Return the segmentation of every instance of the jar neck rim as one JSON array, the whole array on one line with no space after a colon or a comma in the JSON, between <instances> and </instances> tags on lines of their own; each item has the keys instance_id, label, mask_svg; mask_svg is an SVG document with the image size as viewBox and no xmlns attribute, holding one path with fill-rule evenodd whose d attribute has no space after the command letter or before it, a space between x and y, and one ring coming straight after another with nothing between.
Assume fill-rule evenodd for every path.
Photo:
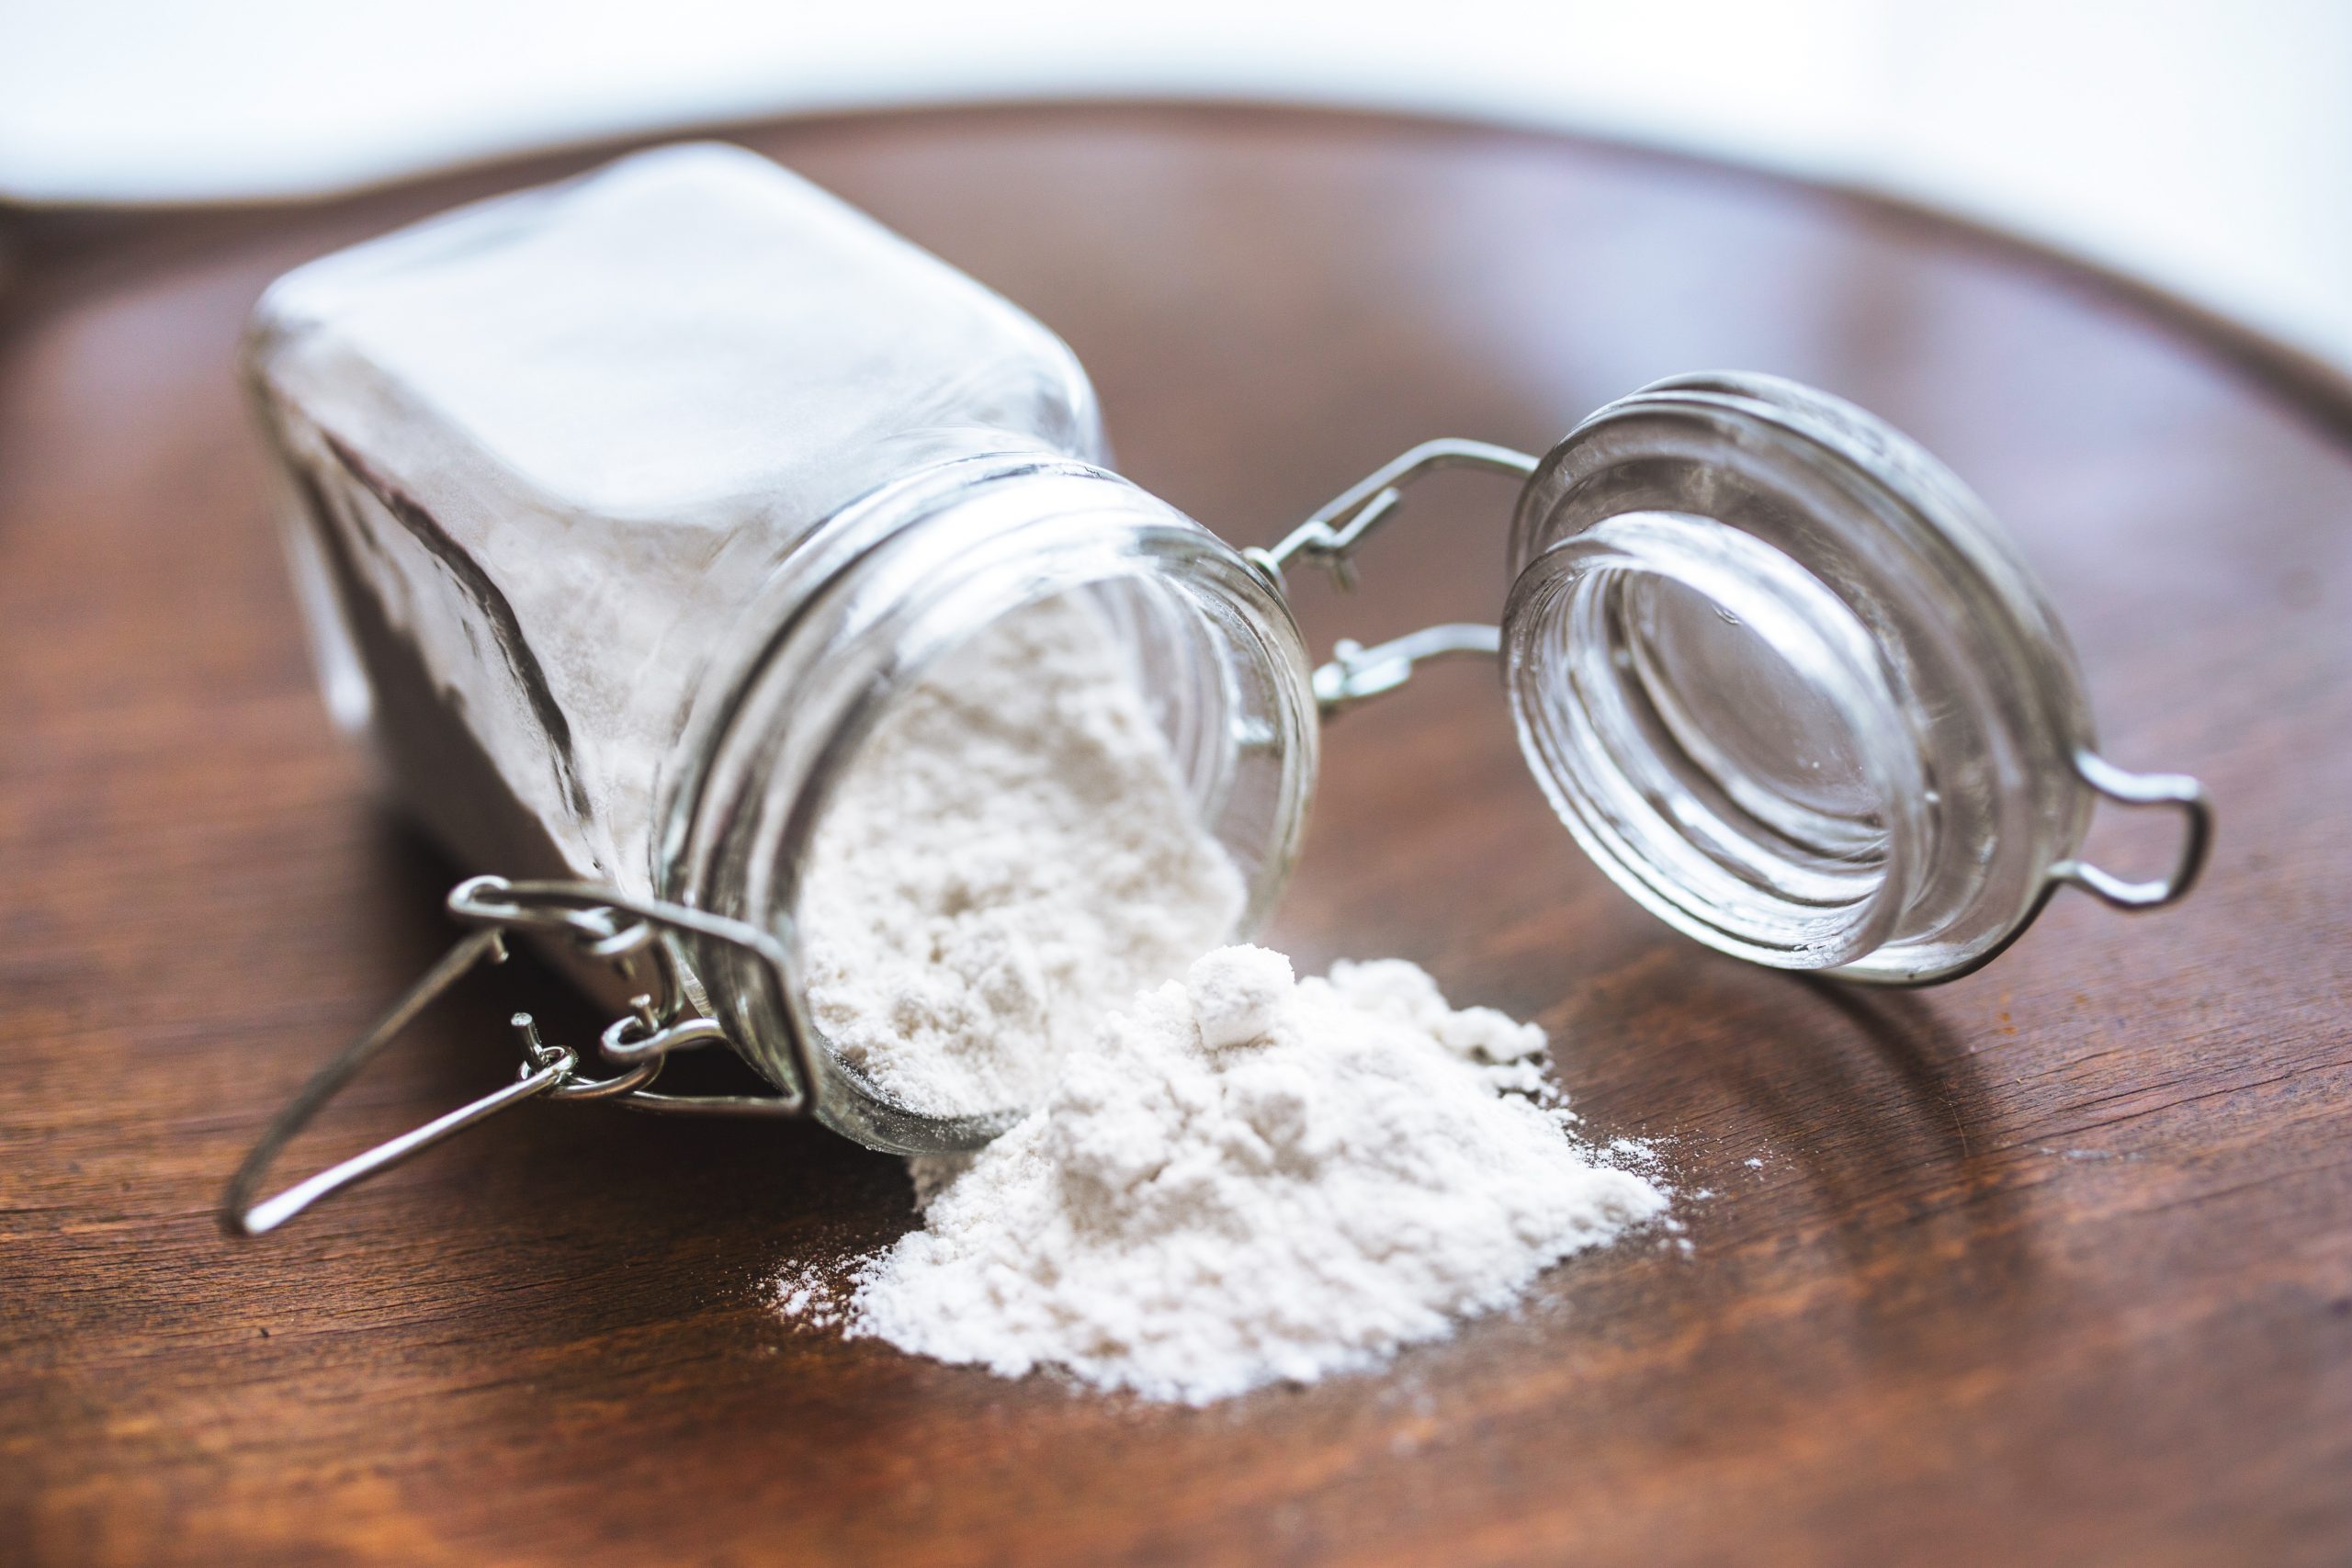
<instances>
[{"instance_id":1,"label":"jar neck rim","mask_svg":"<svg viewBox=\"0 0 2352 1568\"><path fill-rule=\"evenodd\" d=\"M711 683L712 706L678 750L676 773L665 784L657 879L666 897L775 931L792 957L784 995L763 973L738 973L723 953L699 964L717 1015L770 1077L788 1070L787 1031L808 1032L791 917L810 844L833 787L897 697L938 660L987 626L1032 603L1123 579L1152 579L1199 609L1253 667L1251 680L1276 694L1286 773L1272 813L1266 874L1253 878L1250 924L1271 905L1295 849L1313 777L1314 706L1303 642L1283 603L1233 547L1120 475L1057 454L1007 452L961 458L905 477L830 518L781 570L734 666ZM845 1078L819 1087L828 1119L862 1142L911 1153L974 1146L1002 1130L1001 1120L958 1122L906 1114ZM839 1072L828 1053L817 1051L820 1072Z\"/></svg>"}]
</instances>

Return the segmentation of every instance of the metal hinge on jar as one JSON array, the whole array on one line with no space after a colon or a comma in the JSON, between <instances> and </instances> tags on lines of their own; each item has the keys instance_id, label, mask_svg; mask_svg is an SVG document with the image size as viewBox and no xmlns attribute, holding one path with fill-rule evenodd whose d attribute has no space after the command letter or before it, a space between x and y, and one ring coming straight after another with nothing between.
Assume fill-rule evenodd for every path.
<instances>
[{"instance_id":1,"label":"metal hinge on jar","mask_svg":"<svg viewBox=\"0 0 2352 1568\"><path fill-rule=\"evenodd\" d=\"M1272 547L1246 548L1244 558L1280 592L1286 592L1283 572L1293 561L1320 567L1343 589L1352 590L1356 582L1353 552L1396 511L1406 487L1430 473L1446 468L1466 468L1505 475L1523 482L1539 466L1536 457L1500 446L1458 438L1442 438L1417 445L1345 491ZM1471 623L1448 623L1430 626L1369 648L1347 638L1336 643L1333 660L1314 671L1313 690L1319 710L1328 716L1402 685L1419 663L1466 657L1496 658L1501 649L1498 626Z\"/></svg>"},{"instance_id":2,"label":"metal hinge on jar","mask_svg":"<svg viewBox=\"0 0 2352 1568\"><path fill-rule=\"evenodd\" d=\"M683 906L633 897L609 886L575 882L515 882L483 874L458 885L447 900L451 916L472 928L367 1032L322 1067L272 1121L228 1185L220 1213L231 1234L253 1236L273 1229L320 1200L375 1175L498 1112L534 1099L605 1101L652 1113L796 1118L810 1111L815 1077L805 1040L790 1041L800 1089L763 1095L671 1095L651 1089L673 1053L728 1042L721 1026L693 1010L676 958L662 938L665 932L737 946L768 967L781 986L786 956L777 940L755 927ZM364 1066L407 1029L430 1004L481 964L505 961L507 934L518 929L554 933L574 942L583 954L650 987L600 1034L598 1055L616 1070L609 1077L595 1077L572 1047L547 1044L530 1013L517 1013L511 1020L524 1055L516 1081L262 1200L254 1192L281 1151Z\"/></svg>"}]
</instances>

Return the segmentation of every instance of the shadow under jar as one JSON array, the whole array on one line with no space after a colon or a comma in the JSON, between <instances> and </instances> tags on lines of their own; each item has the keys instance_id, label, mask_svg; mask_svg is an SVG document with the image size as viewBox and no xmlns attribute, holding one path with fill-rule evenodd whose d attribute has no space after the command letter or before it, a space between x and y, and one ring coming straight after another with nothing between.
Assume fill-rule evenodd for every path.
<instances>
[{"instance_id":1,"label":"shadow under jar","mask_svg":"<svg viewBox=\"0 0 2352 1568\"><path fill-rule=\"evenodd\" d=\"M257 309L247 364L286 492L287 535L331 710L379 759L391 791L471 871L451 905L477 931L281 1114L232 1184L224 1218L250 1234L520 1098L600 1098L643 1110L813 1115L870 1145L912 1153L977 1147L1019 1114L918 1115L880 1094L826 1050L809 1014L795 909L815 832L858 750L912 682L1004 617L1052 597L1085 600L1155 725L1187 806L1242 877L1242 937L1271 909L1295 857L1314 779L1317 717L1393 688L1427 657L1498 654L1527 760L1577 840L1641 903L1702 942L1760 963L1897 983L1944 979L1991 958L2066 881L2128 907L2178 897L2201 862L2211 813L2193 780L2126 774L2098 759L2072 654L2030 573L1973 497L1912 443L1850 405L1769 377L1710 375L1664 381L1593 414L1544 459L1468 441L1430 442L1364 479L1272 549L1238 550L1110 470L1091 389L1067 347L1012 305L777 166L736 148L695 144L639 154L569 183L483 202L310 265L278 281ZM258 1204L253 1193L278 1147L375 1051L509 929L538 930L583 982L624 1009L602 1042L611 1078L524 1032L527 1060L518 1084ZM1284 571L1309 563L1344 572L1422 472L1465 464L1521 482L1501 626L1438 626L1312 669L1284 597ZM2098 793L2185 811L2181 861L2161 883L2127 884L2073 858ZM650 1088L671 1050L728 1043L777 1092L698 1100Z\"/></svg>"}]
</instances>

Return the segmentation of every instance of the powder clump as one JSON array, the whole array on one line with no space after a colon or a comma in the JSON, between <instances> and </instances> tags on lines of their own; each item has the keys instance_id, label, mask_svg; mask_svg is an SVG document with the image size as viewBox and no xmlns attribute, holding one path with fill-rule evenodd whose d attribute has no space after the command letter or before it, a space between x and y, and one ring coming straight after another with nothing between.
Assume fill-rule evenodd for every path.
<instances>
[{"instance_id":1,"label":"powder clump","mask_svg":"<svg viewBox=\"0 0 2352 1568\"><path fill-rule=\"evenodd\" d=\"M1184 978L1145 990L1069 1055L1038 1109L974 1156L914 1162L925 1224L860 1269L845 1327L919 1353L1014 1375L1050 1365L1093 1384L1192 1403L1373 1365L1403 1345L1446 1336L1458 1320L1510 1304L1545 1266L1666 1213L1668 1198L1642 1175L1609 1166L1574 1136L1537 1064L1543 1032L1487 1009L1453 1010L1425 971L1401 960L1335 964L1328 977L1293 981L1287 959L1260 948L1223 947L1195 961Z\"/></svg>"}]
</instances>

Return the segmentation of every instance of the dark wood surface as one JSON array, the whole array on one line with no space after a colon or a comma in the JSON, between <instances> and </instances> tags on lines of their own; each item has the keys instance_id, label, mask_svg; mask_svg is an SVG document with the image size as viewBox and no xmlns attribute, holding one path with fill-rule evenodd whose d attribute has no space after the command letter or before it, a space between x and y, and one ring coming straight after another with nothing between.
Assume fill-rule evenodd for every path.
<instances>
[{"instance_id":1,"label":"dark wood surface","mask_svg":"<svg viewBox=\"0 0 2352 1568\"><path fill-rule=\"evenodd\" d=\"M323 249L579 160L476 174L316 209L40 232L0 310L0 1559L10 1562L614 1561L1138 1562L2343 1563L2352 1556L2352 411L2254 348L2086 274L1916 215L1700 164L1521 135L1308 112L1093 107L826 119L749 136L1025 304L1068 337L1097 376L1128 473L1240 542L1258 542L1409 442L1444 433L1542 446L1594 404L1663 373L1732 365L1797 375L1877 409L1952 462L2014 526L2072 626L2112 757L2203 775L2222 812L2215 864L2186 908L2132 920L2070 896L1990 971L1928 994L1863 994L1740 966L1668 935L1583 864L1522 771L1489 673L1450 666L1331 729L1315 833L1274 936L1311 965L1344 953L1419 957L1458 996L1541 1017L1593 1126L1668 1139L1694 1248L1626 1247L1557 1269L1526 1307L1370 1375L1187 1412L944 1367L773 1320L759 1288L786 1261L844 1259L909 1224L899 1168L813 1127L676 1125L582 1106L522 1111L255 1244L222 1240L210 1214L220 1184L271 1110L444 943L441 864L377 804L316 701L231 369L241 318L274 273ZM1465 477L1372 552L1360 596L1301 592L1317 641L1497 613L1505 494ZM504 1012L529 1004L581 1026L545 976L503 972L452 1002L296 1152L315 1161L481 1091L512 1071ZM2103 821L2101 854L2152 865L2165 844Z\"/></svg>"}]
</instances>

